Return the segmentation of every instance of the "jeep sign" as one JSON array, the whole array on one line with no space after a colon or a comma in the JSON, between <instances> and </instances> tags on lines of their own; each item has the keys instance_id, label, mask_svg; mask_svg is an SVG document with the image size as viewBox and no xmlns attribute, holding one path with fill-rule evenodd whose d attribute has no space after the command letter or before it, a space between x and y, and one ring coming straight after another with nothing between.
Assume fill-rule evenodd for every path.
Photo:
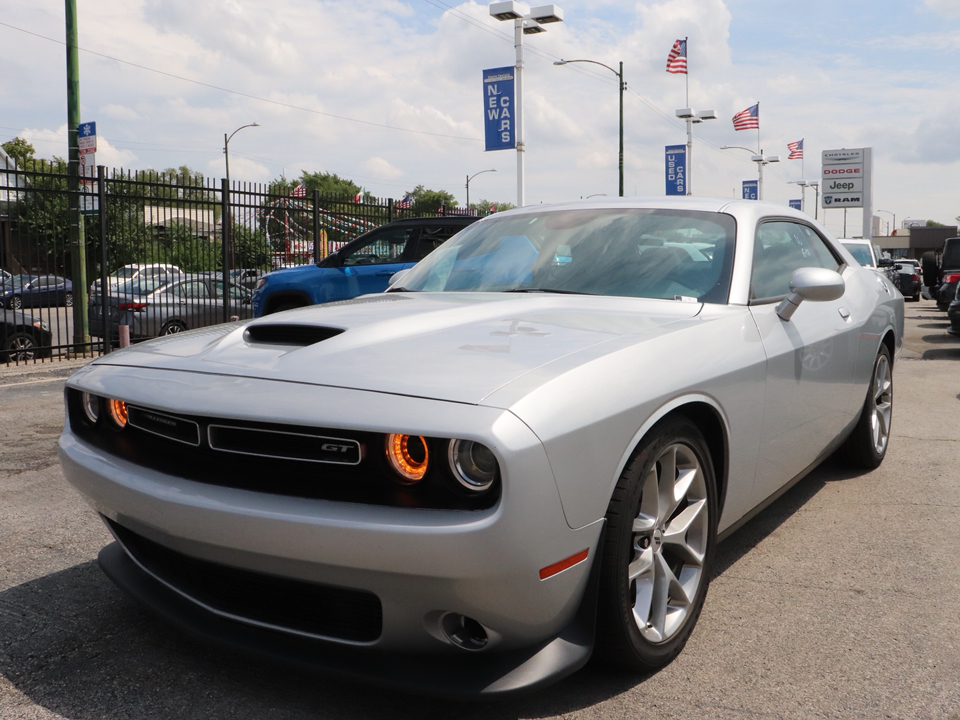
<instances>
[{"instance_id":1,"label":"jeep sign","mask_svg":"<svg viewBox=\"0 0 960 720\"><path fill-rule=\"evenodd\" d=\"M863 238L872 239L872 147L847 149L827 150L822 152L821 204L823 208L863 208Z\"/></svg>"}]
</instances>

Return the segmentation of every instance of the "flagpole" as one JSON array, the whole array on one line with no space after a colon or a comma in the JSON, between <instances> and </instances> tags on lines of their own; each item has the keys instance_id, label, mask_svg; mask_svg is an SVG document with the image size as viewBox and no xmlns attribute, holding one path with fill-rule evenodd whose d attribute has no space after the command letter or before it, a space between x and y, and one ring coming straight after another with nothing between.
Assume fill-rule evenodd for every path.
<instances>
[{"instance_id":1,"label":"flagpole","mask_svg":"<svg viewBox=\"0 0 960 720\"><path fill-rule=\"evenodd\" d=\"M759 100L756 104L757 110L757 142L758 154L762 154L761 148L760 133L759 110Z\"/></svg>"},{"instance_id":2,"label":"flagpole","mask_svg":"<svg viewBox=\"0 0 960 720\"><path fill-rule=\"evenodd\" d=\"M684 40L686 51L687 72L685 74L685 85L686 107L690 107L689 98L689 78L690 56L689 44L687 35ZM689 158L688 160L688 169L689 167Z\"/></svg>"}]
</instances>

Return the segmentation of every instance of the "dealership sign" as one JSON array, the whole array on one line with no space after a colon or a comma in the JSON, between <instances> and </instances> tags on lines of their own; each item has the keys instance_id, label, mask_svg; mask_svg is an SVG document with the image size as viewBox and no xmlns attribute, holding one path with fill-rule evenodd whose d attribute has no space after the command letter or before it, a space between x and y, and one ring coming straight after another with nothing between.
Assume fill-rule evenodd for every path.
<instances>
[{"instance_id":1,"label":"dealership sign","mask_svg":"<svg viewBox=\"0 0 960 720\"><path fill-rule=\"evenodd\" d=\"M516 147L516 125L514 95L515 91L515 71L514 66L483 70L485 145L485 151L512 149Z\"/></svg>"},{"instance_id":2,"label":"dealership sign","mask_svg":"<svg viewBox=\"0 0 960 720\"><path fill-rule=\"evenodd\" d=\"M674 145L665 147L665 170L666 196L683 196L687 194L686 173L686 145Z\"/></svg>"},{"instance_id":3,"label":"dealership sign","mask_svg":"<svg viewBox=\"0 0 960 720\"><path fill-rule=\"evenodd\" d=\"M821 203L823 208L863 208L863 238L872 238L872 148L861 148L828 150L822 151Z\"/></svg>"},{"instance_id":4,"label":"dealership sign","mask_svg":"<svg viewBox=\"0 0 960 720\"><path fill-rule=\"evenodd\" d=\"M759 194L759 180L746 180L742 182L742 198L750 200L758 200Z\"/></svg>"}]
</instances>

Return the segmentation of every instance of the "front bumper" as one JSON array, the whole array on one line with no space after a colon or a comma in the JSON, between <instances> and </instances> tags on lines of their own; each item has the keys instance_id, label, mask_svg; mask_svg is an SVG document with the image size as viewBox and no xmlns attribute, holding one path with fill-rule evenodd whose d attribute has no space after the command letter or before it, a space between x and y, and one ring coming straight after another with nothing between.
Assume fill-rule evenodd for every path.
<instances>
[{"instance_id":1,"label":"front bumper","mask_svg":"<svg viewBox=\"0 0 960 720\"><path fill-rule=\"evenodd\" d=\"M100 452L66 429L59 444L64 475L106 519L150 541L203 562L303 583L316 583L374 594L382 603L382 630L376 638L359 642L267 626L213 611L147 572L119 548L105 550L100 561L109 576L135 597L189 631L230 646L269 647L265 654L293 661L419 691L461 694L493 694L540 686L582 666L592 647L592 613L587 588L603 520L574 531L567 525L549 463L536 436L513 415L497 409L390 396L327 388L299 386L295 408L283 394L283 383L244 379L248 408L256 408L259 416L371 429L486 438L499 454L504 471L501 501L486 511L466 511L386 507L284 496L207 484L164 474ZM186 375L151 369L94 368L73 385L169 412L170 386L190 383ZM486 631L490 642L480 651L456 647L444 633L441 619L450 612L476 620ZM228 387L238 380L204 376L195 392L176 394L180 412L209 408L210 397L235 397ZM543 581L539 570L587 549L589 559ZM422 677L411 669L418 666L430 671Z\"/></svg>"}]
</instances>

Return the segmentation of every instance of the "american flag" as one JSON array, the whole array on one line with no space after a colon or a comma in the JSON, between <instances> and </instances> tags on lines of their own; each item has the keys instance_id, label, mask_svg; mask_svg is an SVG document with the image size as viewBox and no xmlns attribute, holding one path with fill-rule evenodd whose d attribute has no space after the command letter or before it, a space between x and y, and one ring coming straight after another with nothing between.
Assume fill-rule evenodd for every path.
<instances>
[{"instance_id":1,"label":"american flag","mask_svg":"<svg viewBox=\"0 0 960 720\"><path fill-rule=\"evenodd\" d=\"M736 114L732 119L735 131L754 129L759 129L759 102L753 106L746 109Z\"/></svg>"},{"instance_id":2,"label":"american flag","mask_svg":"<svg viewBox=\"0 0 960 720\"><path fill-rule=\"evenodd\" d=\"M358 204L362 202L363 198L363 190L361 189L359 193L355 196L355 203Z\"/></svg>"},{"instance_id":3,"label":"american flag","mask_svg":"<svg viewBox=\"0 0 960 720\"><path fill-rule=\"evenodd\" d=\"M307 192L305 187L303 183L300 183L290 194L291 197L306 197Z\"/></svg>"},{"instance_id":4,"label":"american flag","mask_svg":"<svg viewBox=\"0 0 960 720\"><path fill-rule=\"evenodd\" d=\"M408 194L404 199L397 202L394 208L399 211L411 208L412 202L412 197Z\"/></svg>"},{"instance_id":5,"label":"american flag","mask_svg":"<svg viewBox=\"0 0 960 720\"><path fill-rule=\"evenodd\" d=\"M666 72L676 74L687 74L687 39L678 39L674 44L668 56Z\"/></svg>"},{"instance_id":6,"label":"american flag","mask_svg":"<svg viewBox=\"0 0 960 720\"><path fill-rule=\"evenodd\" d=\"M803 139L792 143L788 143L788 147L789 151L788 159L803 159Z\"/></svg>"}]
</instances>

